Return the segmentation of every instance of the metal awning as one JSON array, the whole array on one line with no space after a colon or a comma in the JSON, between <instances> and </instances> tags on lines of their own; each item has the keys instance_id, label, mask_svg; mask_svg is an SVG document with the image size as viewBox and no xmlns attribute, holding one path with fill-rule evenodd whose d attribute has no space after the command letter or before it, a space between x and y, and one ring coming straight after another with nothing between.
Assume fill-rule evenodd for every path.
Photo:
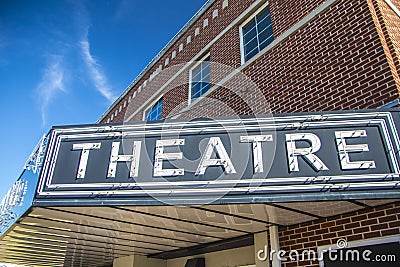
<instances>
[{"instance_id":1,"label":"metal awning","mask_svg":"<svg viewBox=\"0 0 400 267\"><path fill-rule=\"evenodd\" d=\"M253 234L265 231L272 225L283 227L326 218L394 202L400 201L400 140L398 130L400 126L400 110L374 110L303 114L229 118L125 124L54 127L39 143L30 157L21 176L3 199L0 208L0 261L35 266L108 266L117 258L136 254L155 258L168 259L201 254L229 248L253 245Z\"/></svg>"},{"instance_id":2,"label":"metal awning","mask_svg":"<svg viewBox=\"0 0 400 267\"><path fill-rule=\"evenodd\" d=\"M266 231L269 225L286 226L330 217L367 208L399 201L399 199L378 200L338 201L322 202L303 202L264 204L209 205L188 207L182 206L144 206L92 207L34 207L18 221L0 241L0 261L31 266L103 266L111 264L114 259L134 254L166 259L201 253L203 248L210 244L217 249L230 248L222 245L230 240L251 240L247 242L236 242L236 246L252 244L252 234L259 232Z\"/></svg>"}]
</instances>

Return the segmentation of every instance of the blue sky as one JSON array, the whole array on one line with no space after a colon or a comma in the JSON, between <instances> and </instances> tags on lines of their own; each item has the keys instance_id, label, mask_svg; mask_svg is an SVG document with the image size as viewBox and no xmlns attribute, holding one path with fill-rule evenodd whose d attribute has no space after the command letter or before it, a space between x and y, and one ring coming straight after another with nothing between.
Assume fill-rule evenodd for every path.
<instances>
[{"instance_id":1,"label":"blue sky","mask_svg":"<svg viewBox=\"0 0 400 267\"><path fill-rule=\"evenodd\" d=\"M204 0L192 0L188 1L176 0L161 1L149 0L144 1L126 0L89 0L85 1L71 0L0 0L0 108L1 120L0 143L1 147L0 160L1 174L0 199L23 171L23 165L41 136L47 132L53 125L60 125L94 123L114 100L162 48L206 1Z\"/></svg>"}]
</instances>

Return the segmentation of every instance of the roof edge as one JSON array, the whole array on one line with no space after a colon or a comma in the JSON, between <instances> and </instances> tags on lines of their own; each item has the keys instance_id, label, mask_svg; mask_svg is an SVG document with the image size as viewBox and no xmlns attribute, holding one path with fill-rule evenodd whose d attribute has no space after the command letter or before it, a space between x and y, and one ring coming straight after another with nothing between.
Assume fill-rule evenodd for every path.
<instances>
[{"instance_id":1,"label":"roof edge","mask_svg":"<svg viewBox=\"0 0 400 267\"><path fill-rule=\"evenodd\" d=\"M178 32L162 49L148 64L138 75L125 89L122 93L108 108L101 116L95 123L100 123L108 114L129 92L144 76L166 53L188 30L211 6L216 0L208 0L193 16Z\"/></svg>"}]
</instances>

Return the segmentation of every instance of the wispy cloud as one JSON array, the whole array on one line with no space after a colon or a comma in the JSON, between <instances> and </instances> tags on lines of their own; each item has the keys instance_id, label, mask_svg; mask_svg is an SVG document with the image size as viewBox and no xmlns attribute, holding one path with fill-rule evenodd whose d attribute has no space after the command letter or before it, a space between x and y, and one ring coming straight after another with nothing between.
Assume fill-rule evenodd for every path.
<instances>
[{"instance_id":1,"label":"wispy cloud","mask_svg":"<svg viewBox=\"0 0 400 267\"><path fill-rule=\"evenodd\" d=\"M64 84L64 70L62 67L62 61L63 57L58 55L54 55L50 57L49 63L44 70L41 80L37 87L37 89L41 106L42 123L43 127L46 123L46 114L48 106L51 102L53 100L54 96L57 92L66 92Z\"/></svg>"},{"instance_id":2,"label":"wispy cloud","mask_svg":"<svg viewBox=\"0 0 400 267\"><path fill-rule=\"evenodd\" d=\"M114 18L115 20L119 20L125 17L127 17L134 12L134 9L136 5L136 3L135 1L127 0L121 0L117 5L116 12L115 10Z\"/></svg>"},{"instance_id":3,"label":"wispy cloud","mask_svg":"<svg viewBox=\"0 0 400 267\"><path fill-rule=\"evenodd\" d=\"M96 60L92 55L90 51L90 45L86 34L86 36L84 39L80 41L80 47L83 57L83 59L88 69L90 77L93 81L97 90L109 101L111 102L115 100L115 96L111 88L108 84L107 79L103 72L102 72L100 64L98 64Z\"/></svg>"}]
</instances>

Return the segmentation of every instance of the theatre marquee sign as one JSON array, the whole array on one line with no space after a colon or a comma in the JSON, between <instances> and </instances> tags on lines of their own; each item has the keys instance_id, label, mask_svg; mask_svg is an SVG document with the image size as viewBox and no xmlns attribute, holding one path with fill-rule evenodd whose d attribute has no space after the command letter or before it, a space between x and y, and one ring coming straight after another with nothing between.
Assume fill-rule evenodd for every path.
<instances>
[{"instance_id":1,"label":"theatre marquee sign","mask_svg":"<svg viewBox=\"0 0 400 267\"><path fill-rule=\"evenodd\" d=\"M399 155L400 147L398 134L399 112L359 112L308 114L286 116L178 121L113 125L98 125L54 128L49 135L47 151L38 188L37 202L64 200L100 201L104 203L144 203L148 204L171 199L177 203L203 203L204 199L212 199L215 203L281 200L291 200L345 198L355 198L359 195L368 195L399 197L400 179Z\"/></svg>"}]
</instances>

